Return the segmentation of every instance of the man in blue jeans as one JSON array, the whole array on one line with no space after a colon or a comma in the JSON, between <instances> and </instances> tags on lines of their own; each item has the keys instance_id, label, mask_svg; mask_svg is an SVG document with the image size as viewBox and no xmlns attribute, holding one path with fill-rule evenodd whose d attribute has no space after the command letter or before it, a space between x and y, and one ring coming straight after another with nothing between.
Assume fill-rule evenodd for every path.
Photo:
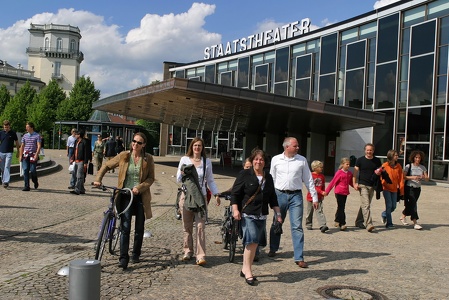
<instances>
[{"instance_id":1,"label":"man in blue jeans","mask_svg":"<svg viewBox=\"0 0 449 300\"><path fill-rule=\"evenodd\" d=\"M14 145L15 144L17 148L16 156L19 157L20 146L18 140L17 134L11 128L9 120L3 120L3 126L4 130L0 132L0 171L2 175L2 183L4 188L8 188L10 179L10 169L12 158L13 153Z\"/></svg>"},{"instance_id":2,"label":"man in blue jeans","mask_svg":"<svg viewBox=\"0 0 449 300\"><path fill-rule=\"evenodd\" d=\"M37 163L39 159L39 155L41 147L41 139L39 134L34 131L34 123L30 122L26 122L26 129L27 133L23 135L21 142L20 153L20 161L22 165L24 181L24 187L21 191L30 191L30 185L29 180L31 175L32 182L34 183L34 188L37 189L39 185L37 176L36 167Z\"/></svg>"},{"instance_id":3,"label":"man in blue jeans","mask_svg":"<svg viewBox=\"0 0 449 300\"><path fill-rule=\"evenodd\" d=\"M318 200L312 175L309 167L306 158L298 154L299 145L297 139L293 137L286 137L282 145L284 152L272 158L270 172L273 178L279 205L282 218L284 221L288 210L290 217L291 232L294 250L294 262L301 268L307 268L308 266L303 257L304 239L304 235L302 225L303 211L304 210L302 190L303 182L312 196L314 209L318 209ZM267 256L274 257L279 248L281 236L275 234L273 225L270 230L270 250Z\"/></svg>"}]
</instances>

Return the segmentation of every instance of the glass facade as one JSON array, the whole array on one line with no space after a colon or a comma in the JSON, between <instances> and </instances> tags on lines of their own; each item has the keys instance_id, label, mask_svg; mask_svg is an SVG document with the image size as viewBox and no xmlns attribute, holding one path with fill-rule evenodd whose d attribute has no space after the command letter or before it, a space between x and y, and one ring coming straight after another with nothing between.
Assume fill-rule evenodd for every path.
<instances>
[{"instance_id":1,"label":"glass facade","mask_svg":"<svg viewBox=\"0 0 449 300\"><path fill-rule=\"evenodd\" d=\"M425 164L433 180L447 180L447 170L449 162L449 126L447 119L449 111L448 87L449 45L449 0L425 1L420 0L390 6L381 13L377 13L346 23L341 23L323 29L317 34L302 35L264 48L252 49L223 58L205 60L203 65L197 62L170 69L172 76L249 89L365 110L384 112L386 116L386 124L372 128L372 140L376 147L376 152L381 158L390 149L399 149L404 163L413 149L422 149L426 155ZM238 133L228 133L226 139L217 133L210 133L215 137L210 146L216 149L218 141L228 140L225 148L220 141L220 147L228 151L242 147L236 142Z\"/></svg>"}]
</instances>

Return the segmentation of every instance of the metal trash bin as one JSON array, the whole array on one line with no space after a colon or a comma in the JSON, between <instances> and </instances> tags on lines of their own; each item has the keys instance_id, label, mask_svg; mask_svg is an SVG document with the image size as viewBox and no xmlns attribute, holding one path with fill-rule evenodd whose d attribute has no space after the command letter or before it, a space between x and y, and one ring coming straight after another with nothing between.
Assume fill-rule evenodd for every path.
<instances>
[{"instance_id":1,"label":"metal trash bin","mask_svg":"<svg viewBox=\"0 0 449 300\"><path fill-rule=\"evenodd\" d=\"M70 262L69 269L69 300L96 300L100 299L100 290L101 268L100 261L91 259L78 259Z\"/></svg>"}]
</instances>

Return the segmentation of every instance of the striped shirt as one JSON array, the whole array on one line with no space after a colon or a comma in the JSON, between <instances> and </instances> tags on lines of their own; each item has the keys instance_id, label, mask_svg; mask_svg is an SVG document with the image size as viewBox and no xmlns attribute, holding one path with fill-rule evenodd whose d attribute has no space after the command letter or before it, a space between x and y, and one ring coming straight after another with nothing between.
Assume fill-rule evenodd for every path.
<instances>
[{"instance_id":1,"label":"striped shirt","mask_svg":"<svg viewBox=\"0 0 449 300\"><path fill-rule=\"evenodd\" d=\"M28 152L35 153L37 152L37 143L41 143L41 139L39 134L36 132L32 132L34 133L27 133L22 136L21 143L24 144L24 152Z\"/></svg>"}]
</instances>

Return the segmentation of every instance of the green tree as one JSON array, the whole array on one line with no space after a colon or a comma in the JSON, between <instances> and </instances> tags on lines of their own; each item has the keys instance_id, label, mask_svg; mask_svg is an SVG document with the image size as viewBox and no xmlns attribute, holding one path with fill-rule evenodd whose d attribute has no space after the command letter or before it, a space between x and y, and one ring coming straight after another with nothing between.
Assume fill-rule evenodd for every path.
<instances>
[{"instance_id":1,"label":"green tree","mask_svg":"<svg viewBox=\"0 0 449 300\"><path fill-rule=\"evenodd\" d=\"M84 121L88 120L91 115L92 111L92 104L99 99L100 95L100 91L96 89L94 84L89 77L85 78L83 75L76 83L70 93L68 98L62 101L59 106L56 114L57 120L72 121L70 120Z\"/></svg>"},{"instance_id":2,"label":"green tree","mask_svg":"<svg viewBox=\"0 0 449 300\"><path fill-rule=\"evenodd\" d=\"M37 93L35 89L31 87L31 86L28 80L23 87L22 86L18 92L5 107L5 108L1 117L2 120L6 119L9 120L13 129L21 132L25 131L25 125L28 120L28 110L31 105L35 100Z\"/></svg>"},{"instance_id":3,"label":"green tree","mask_svg":"<svg viewBox=\"0 0 449 300\"><path fill-rule=\"evenodd\" d=\"M62 101L64 101L66 97L65 93L55 80L52 80L38 95L36 99L30 106L28 112L28 119L34 123L36 127L41 133L46 131L50 131L53 127L53 125L56 120L56 109Z\"/></svg>"},{"instance_id":4,"label":"green tree","mask_svg":"<svg viewBox=\"0 0 449 300\"><path fill-rule=\"evenodd\" d=\"M3 83L0 87L0 115L3 112L7 104L11 99L11 95L8 90L7 88Z\"/></svg>"}]
</instances>

